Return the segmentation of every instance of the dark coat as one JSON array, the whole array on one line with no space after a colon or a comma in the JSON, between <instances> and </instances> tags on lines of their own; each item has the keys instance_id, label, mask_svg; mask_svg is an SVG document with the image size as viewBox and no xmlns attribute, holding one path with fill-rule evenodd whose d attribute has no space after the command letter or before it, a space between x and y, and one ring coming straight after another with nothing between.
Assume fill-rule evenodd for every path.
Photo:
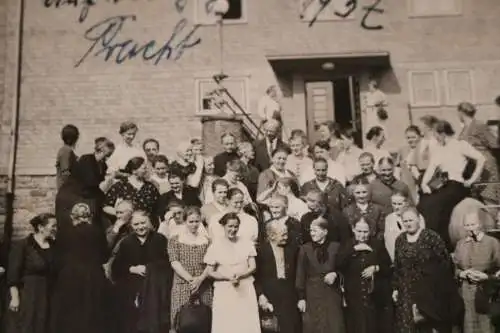
<instances>
[{"instance_id":1,"label":"dark coat","mask_svg":"<svg viewBox=\"0 0 500 333\"><path fill-rule=\"evenodd\" d=\"M271 166L271 156L269 156L266 140L266 138L259 140L255 143L255 165L260 172L261 172L267 169ZM289 147L282 140L278 138L276 148Z\"/></svg>"}]
</instances>

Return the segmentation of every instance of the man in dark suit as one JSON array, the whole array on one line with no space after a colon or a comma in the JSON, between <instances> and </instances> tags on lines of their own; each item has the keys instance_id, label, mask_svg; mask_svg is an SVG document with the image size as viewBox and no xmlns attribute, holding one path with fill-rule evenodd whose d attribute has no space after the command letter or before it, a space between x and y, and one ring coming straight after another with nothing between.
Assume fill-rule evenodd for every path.
<instances>
[{"instance_id":1,"label":"man in dark suit","mask_svg":"<svg viewBox=\"0 0 500 333\"><path fill-rule=\"evenodd\" d=\"M295 286L296 272L296 266L298 251L298 247L296 242L288 241L288 228L283 224L278 221L271 221L266 224L267 239L260 247L256 261L257 268L255 285L260 307L263 311L271 311L277 318L280 332L295 333L299 333L301 330L300 314L297 307L298 298Z\"/></svg>"},{"instance_id":2,"label":"man in dark suit","mask_svg":"<svg viewBox=\"0 0 500 333\"><path fill-rule=\"evenodd\" d=\"M261 172L269 168L271 164L271 158L272 152L279 148L284 147L289 147L279 138L279 134L281 131L281 125L277 120L271 119L265 123L263 128L265 137L255 143L255 165L258 169Z\"/></svg>"}]
</instances>

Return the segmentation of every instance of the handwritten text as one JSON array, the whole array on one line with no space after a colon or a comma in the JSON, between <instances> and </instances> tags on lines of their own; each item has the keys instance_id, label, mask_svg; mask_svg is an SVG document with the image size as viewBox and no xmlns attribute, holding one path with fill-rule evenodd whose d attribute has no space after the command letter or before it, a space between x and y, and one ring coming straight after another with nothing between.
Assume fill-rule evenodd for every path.
<instances>
[{"instance_id":1,"label":"handwritten text","mask_svg":"<svg viewBox=\"0 0 500 333\"><path fill-rule=\"evenodd\" d=\"M97 57L102 56L105 61L113 61L117 64L121 64L127 61L136 58L140 58L145 61L158 65L163 60L177 60L181 58L186 50L192 48L201 43L201 38L194 36L200 25L195 25L190 28L187 27L188 21L184 18L179 21L175 26L171 35L166 41L160 42L153 40L142 43L123 36L122 30L126 22L136 22L136 15L126 15L107 18L91 27L85 32L84 38L92 44L82 57L74 66L79 67L88 57Z\"/></svg>"}]
</instances>

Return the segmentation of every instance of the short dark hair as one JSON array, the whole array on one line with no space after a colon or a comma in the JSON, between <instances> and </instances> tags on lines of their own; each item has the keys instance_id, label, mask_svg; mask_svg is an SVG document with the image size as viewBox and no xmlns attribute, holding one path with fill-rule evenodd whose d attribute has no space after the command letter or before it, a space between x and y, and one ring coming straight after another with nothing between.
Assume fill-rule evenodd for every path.
<instances>
[{"instance_id":1,"label":"short dark hair","mask_svg":"<svg viewBox=\"0 0 500 333\"><path fill-rule=\"evenodd\" d=\"M318 140L314 145L314 147L318 147L329 151L331 147L329 142L325 140Z\"/></svg>"},{"instance_id":2,"label":"short dark hair","mask_svg":"<svg viewBox=\"0 0 500 333\"><path fill-rule=\"evenodd\" d=\"M369 152L364 152L362 153L361 153L358 159L359 160L360 160L364 158L370 158L370 159L374 164L375 162L375 158L373 154Z\"/></svg>"},{"instance_id":3,"label":"short dark hair","mask_svg":"<svg viewBox=\"0 0 500 333\"><path fill-rule=\"evenodd\" d=\"M366 135L366 139L370 141L374 138L380 136L383 132L384 131L382 127L378 126L373 126L375 127L370 128Z\"/></svg>"},{"instance_id":4,"label":"short dark hair","mask_svg":"<svg viewBox=\"0 0 500 333\"><path fill-rule=\"evenodd\" d=\"M128 121L121 123L119 130L119 134L122 134L132 129L136 130L137 132L138 128L138 127L134 122Z\"/></svg>"},{"instance_id":5,"label":"short dark hair","mask_svg":"<svg viewBox=\"0 0 500 333\"><path fill-rule=\"evenodd\" d=\"M128 173L132 173L134 171L138 169L145 163L145 159L142 157L138 156L130 159L127 163L125 167L125 171Z\"/></svg>"},{"instance_id":6,"label":"short dark hair","mask_svg":"<svg viewBox=\"0 0 500 333\"><path fill-rule=\"evenodd\" d=\"M75 145L78 140L79 136L79 132L78 128L74 125L70 124L67 124L62 128L61 133L61 138L63 142L67 145L71 146Z\"/></svg>"},{"instance_id":7,"label":"short dark hair","mask_svg":"<svg viewBox=\"0 0 500 333\"><path fill-rule=\"evenodd\" d=\"M212 191L212 192L216 192L215 191L217 187L218 186L223 186L227 188L229 190L230 185L229 184L225 179L221 178L216 178L212 183L212 187L211 185Z\"/></svg>"},{"instance_id":8,"label":"short dark hair","mask_svg":"<svg viewBox=\"0 0 500 333\"><path fill-rule=\"evenodd\" d=\"M243 191L242 191L238 188L230 188L228 192L228 198L230 199L236 195L244 195Z\"/></svg>"},{"instance_id":9,"label":"short dark hair","mask_svg":"<svg viewBox=\"0 0 500 333\"><path fill-rule=\"evenodd\" d=\"M419 127L415 125L411 125L406 128L405 133L412 132L418 135L418 136L422 136L422 135L421 131Z\"/></svg>"},{"instance_id":10,"label":"short dark hair","mask_svg":"<svg viewBox=\"0 0 500 333\"><path fill-rule=\"evenodd\" d=\"M420 116L420 121L430 128L432 128L436 125L439 120L437 117L430 115L425 115L421 117Z\"/></svg>"},{"instance_id":11,"label":"short dark hair","mask_svg":"<svg viewBox=\"0 0 500 333\"><path fill-rule=\"evenodd\" d=\"M95 152L100 152L105 148L107 148L113 151L115 150L115 146L113 142L107 138L105 137L99 137L94 140L94 148Z\"/></svg>"},{"instance_id":12,"label":"short dark hair","mask_svg":"<svg viewBox=\"0 0 500 333\"><path fill-rule=\"evenodd\" d=\"M38 215L31 219L29 223L33 228L35 232L38 232L41 226L46 226L49 222L50 220L55 219L57 219L55 215L51 213L43 213Z\"/></svg>"},{"instance_id":13,"label":"short dark hair","mask_svg":"<svg viewBox=\"0 0 500 333\"><path fill-rule=\"evenodd\" d=\"M238 221L238 224L242 223L237 213L231 212L224 214L220 220L219 219L219 224L225 227L230 220L234 220Z\"/></svg>"},{"instance_id":14,"label":"short dark hair","mask_svg":"<svg viewBox=\"0 0 500 333\"><path fill-rule=\"evenodd\" d=\"M439 134L444 134L448 136L452 136L456 133L455 132L452 126L448 121L444 120L440 120L436 123L435 127L435 131Z\"/></svg>"},{"instance_id":15,"label":"short dark hair","mask_svg":"<svg viewBox=\"0 0 500 333\"><path fill-rule=\"evenodd\" d=\"M182 171L177 168L172 168L169 173L168 178L170 180L174 178L180 178L183 183L186 179L186 176Z\"/></svg>"},{"instance_id":16,"label":"short dark hair","mask_svg":"<svg viewBox=\"0 0 500 333\"><path fill-rule=\"evenodd\" d=\"M458 104L457 109L457 110L465 115L470 118L474 117L477 111L476 107L471 103L467 102L462 102Z\"/></svg>"},{"instance_id":17,"label":"short dark hair","mask_svg":"<svg viewBox=\"0 0 500 333\"><path fill-rule=\"evenodd\" d=\"M159 150L160 146L159 141L153 138L147 138L149 139L144 140L143 145L143 150L145 150L147 144L152 142L156 144L156 145Z\"/></svg>"},{"instance_id":18,"label":"short dark hair","mask_svg":"<svg viewBox=\"0 0 500 333\"><path fill-rule=\"evenodd\" d=\"M164 155L160 155L162 154L158 155L153 159L152 164L153 168L156 164L157 163L163 163L167 165L168 168L169 162L168 158Z\"/></svg>"}]
</instances>

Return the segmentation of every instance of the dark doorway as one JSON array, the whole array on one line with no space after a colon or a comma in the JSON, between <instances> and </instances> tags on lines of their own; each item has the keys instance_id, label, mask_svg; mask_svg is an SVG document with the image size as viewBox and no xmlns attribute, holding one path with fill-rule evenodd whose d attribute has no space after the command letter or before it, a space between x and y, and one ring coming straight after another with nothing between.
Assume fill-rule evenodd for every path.
<instances>
[{"instance_id":1,"label":"dark doorway","mask_svg":"<svg viewBox=\"0 0 500 333\"><path fill-rule=\"evenodd\" d=\"M348 78L340 78L334 80L333 88L334 92L333 94L334 98L334 119L343 129L352 125L352 112L351 91L349 80Z\"/></svg>"}]
</instances>

